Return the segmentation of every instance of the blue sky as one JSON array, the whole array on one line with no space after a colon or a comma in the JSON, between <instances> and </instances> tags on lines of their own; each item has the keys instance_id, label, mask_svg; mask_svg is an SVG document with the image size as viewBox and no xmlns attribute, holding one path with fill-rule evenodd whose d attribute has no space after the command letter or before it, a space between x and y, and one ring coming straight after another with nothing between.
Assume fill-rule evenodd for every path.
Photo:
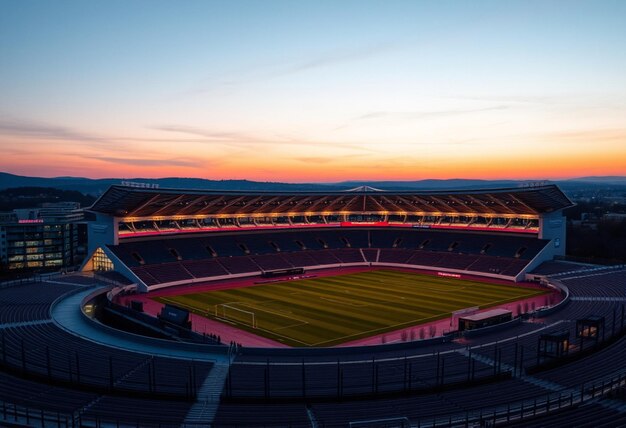
<instances>
[{"instance_id":1,"label":"blue sky","mask_svg":"<svg viewBox=\"0 0 626 428\"><path fill-rule=\"evenodd\" d=\"M212 178L241 178L298 181L330 181L342 179L402 179L468 177L543 178L626 173L626 1L412 1L386 2L158 1L0 1L0 6L0 123L1 170L32 175L139 176L179 175Z\"/></svg>"}]
</instances>

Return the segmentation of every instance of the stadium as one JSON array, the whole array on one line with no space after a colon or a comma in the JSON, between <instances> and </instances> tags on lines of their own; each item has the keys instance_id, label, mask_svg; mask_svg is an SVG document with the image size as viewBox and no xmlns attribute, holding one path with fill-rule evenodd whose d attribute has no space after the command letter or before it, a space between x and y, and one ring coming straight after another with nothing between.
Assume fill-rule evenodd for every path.
<instances>
[{"instance_id":1,"label":"stadium","mask_svg":"<svg viewBox=\"0 0 626 428\"><path fill-rule=\"evenodd\" d=\"M11 426L296 427L572 426L618 426L626 423L624 351L626 266L605 267L563 261L567 229L562 210L574 205L556 185L438 192L394 192L362 187L340 192L228 192L111 186L90 208L89 255L79 274L62 275L4 284L0 290L0 422Z\"/></svg>"}]
</instances>

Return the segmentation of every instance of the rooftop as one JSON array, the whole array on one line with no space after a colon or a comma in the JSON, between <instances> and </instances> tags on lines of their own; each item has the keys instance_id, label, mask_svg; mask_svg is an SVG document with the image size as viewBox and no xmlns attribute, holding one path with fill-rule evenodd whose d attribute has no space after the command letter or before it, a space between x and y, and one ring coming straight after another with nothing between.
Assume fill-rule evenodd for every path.
<instances>
[{"instance_id":1,"label":"rooftop","mask_svg":"<svg viewBox=\"0 0 626 428\"><path fill-rule=\"evenodd\" d=\"M452 191L385 191L364 187L336 192L265 192L163 189L148 189L115 185L110 187L91 207L91 211L117 217L143 218L150 217L228 215L236 216L273 215L302 215L355 214L487 215L534 216L559 210L574 205L556 185L534 187Z\"/></svg>"}]
</instances>

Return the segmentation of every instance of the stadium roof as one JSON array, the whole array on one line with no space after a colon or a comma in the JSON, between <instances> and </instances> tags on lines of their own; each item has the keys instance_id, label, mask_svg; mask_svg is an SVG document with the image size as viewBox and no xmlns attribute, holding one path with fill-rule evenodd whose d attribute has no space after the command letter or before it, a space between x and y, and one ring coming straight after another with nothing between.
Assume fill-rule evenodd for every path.
<instances>
[{"instance_id":1,"label":"stadium roof","mask_svg":"<svg viewBox=\"0 0 626 428\"><path fill-rule=\"evenodd\" d=\"M533 216L558 210L574 205L556 185L533 187L454 191L403 191L397 192L358 188L351 191L316 192L266 192L160 189L150 189L113 185L91 206L90 211L118 217L132 218L213 216L309 215L348 214L430 214L506 216L523 215Z\"/></svg>"}]
</instances>

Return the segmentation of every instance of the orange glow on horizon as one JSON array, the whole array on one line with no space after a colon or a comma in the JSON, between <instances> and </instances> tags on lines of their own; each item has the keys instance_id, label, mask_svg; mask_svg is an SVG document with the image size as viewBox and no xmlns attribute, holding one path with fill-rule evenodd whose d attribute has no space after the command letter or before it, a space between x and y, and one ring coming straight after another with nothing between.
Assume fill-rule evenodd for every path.
<instances>
[{"instance_id":1,"label":"orange glow on horizon","mask_svg":"<svg viewBox=\"0 0 626 428\"><path fill-rule=\"evenodd\" d=\"M557 160L551 157L544 158L534 155L512 159L494 157L475 162L460 160L438 167L434 161L433 166L426 170L409 166L396 166L392 160L386 166L384 160L378 161L376 165L360 164L345 164L338 168L332 165L299 165L291 163L273 165L271 170L263 166L241 165L235 164L203 170L198 168L180 167L142 166L129 168L125 166L105 164L98 161L86 161L71 166L64 157L47 157L44 163L12 161L10 166L3 167L3 171L19 175L56 177L61 176L72 176L98 179L103 178L157 178L174 177L197 178L216 180L244 179L256 181L303 182L328 182L370 180L377 181L407 181L427 179L483 179L487 180L564 179L588 176L624 175L626 171L626 155L622 157L614 156L610 159L600 154L581 159L573 156L565 156Z\"/></svg>"},{"instance_id":2,"label":"orange glow on horizon","mask_svg":"<svg viewBox=\"0 0 626 428\"><path fill-rule=\"evenodd\" d=\"M247 143L241 147L228 147L186 144L136 144L118 147L78 145L74 142L23 141L13 150L7 150L0 160L0 170L25 176L76 176L92 178L117 178L122 179L178 177L219 180L242 179L257 181L292 182L388 181L409 181L427 179L541 180L548 179L563 179L589 176L626 175L626 132L618 130L580 133L564 133L535 137L523 137L501 144L491 142L459 146L437 145L421 146L404 143L379 145L370 143L353 147L331 146L311 147L304 143ZM0 143L9 147L11 142L0 139Z\"/></svg>"}]
</instances>

